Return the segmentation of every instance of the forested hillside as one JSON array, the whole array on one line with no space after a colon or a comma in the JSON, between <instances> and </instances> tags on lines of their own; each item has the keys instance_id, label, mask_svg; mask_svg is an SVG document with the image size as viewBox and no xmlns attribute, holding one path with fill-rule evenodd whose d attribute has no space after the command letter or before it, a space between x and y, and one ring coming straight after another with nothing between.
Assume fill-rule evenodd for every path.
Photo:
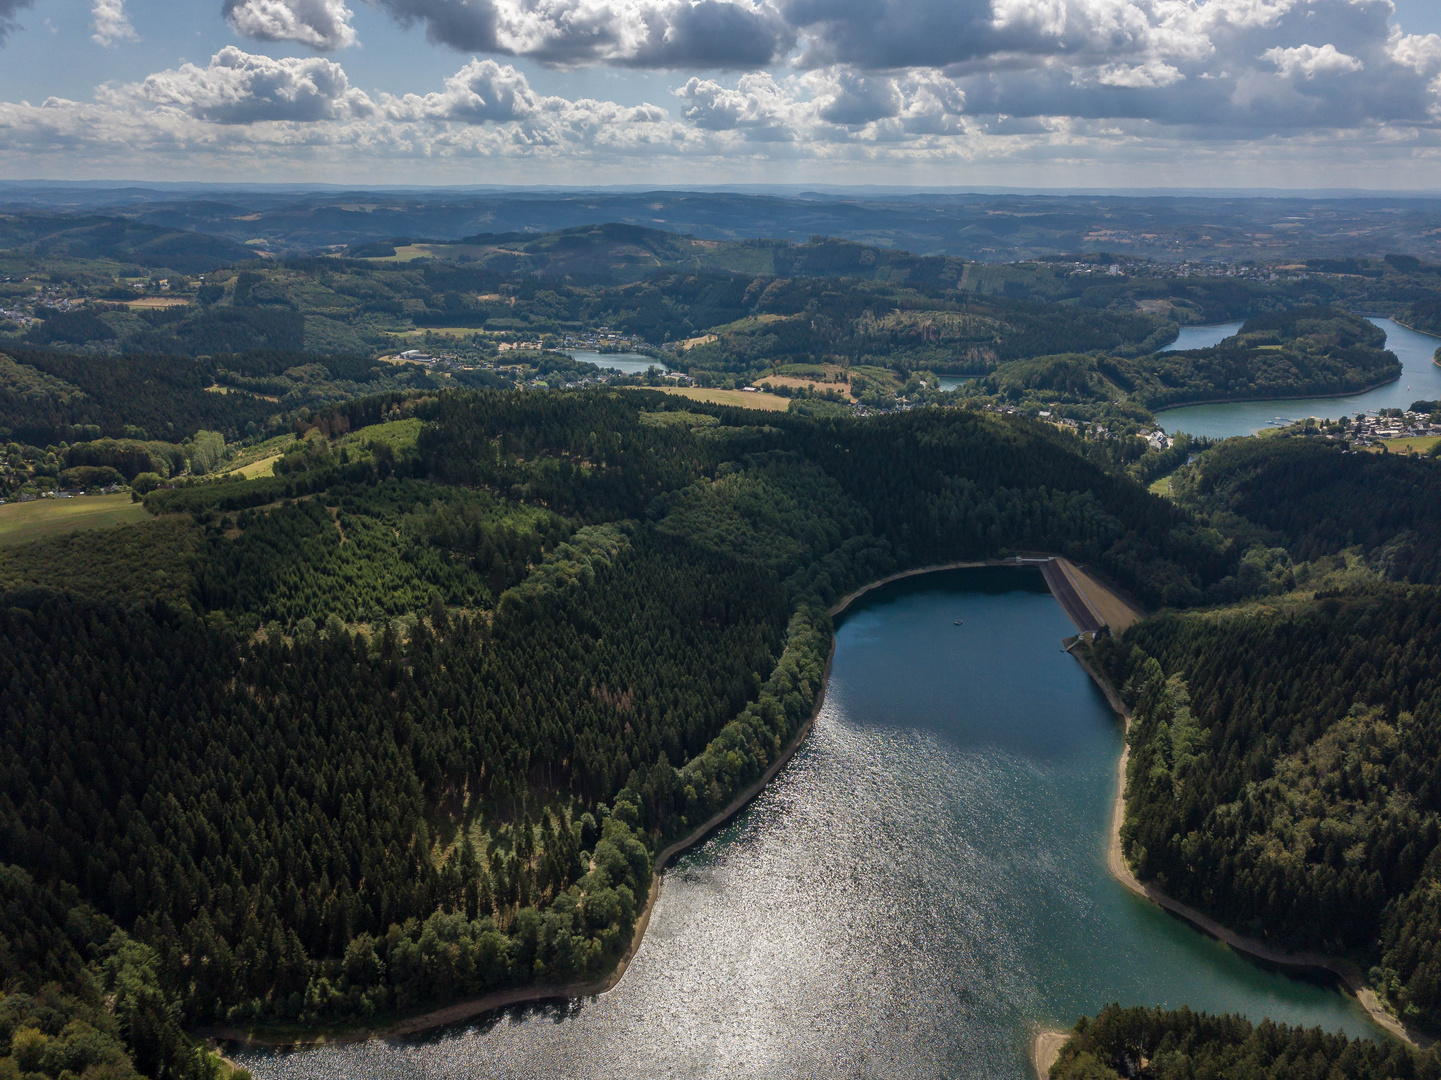
<instances>
[{"instance_id":1,"label":"forested hillside","mask_svg":"<svg viewBox=\"0 0 1441 1080\"><path fill-rule=\"evenodd\" d=\"M1085 353L1073 345L1061 355L1036 356L1000 365L991 375L977 382L970 392L992 395L1014 404L1059 406L1065 414L1089 419L1088 411L1069 408L1126 399L1149 410L1202 401L1262 399L1360 391L1397 378L1402 368L1394 355L1384 349L1385 333L1368 321L1335 308L1300 308L1248 320L1236 335L1213 348L1158 352L1134 356Z\"/></svg>"},{"instance_id":2,"label":"forested hillside","mask_svg":"<svg viewBox=\"0 0 1441 1080\"><path fill-rule=\"evenodd\" d=\"M1152 602L1193 599L1234 568L1227 550L1194 529L1183 512L1082 457L1054 428L971 410L925 410L862 421L734 411L636 391L510 392L375 397L316 414L270 477L195 484L151 493L154 523L0 552L0 586L10 590L0 615L0 858L154 950L156 974L181 1023L351 1021L513 984L570 982L604 973L625 946L649 886L653 853L707 817L765 770L812 711L830 639L826 605L855 585L908 565L1035 548L1095 561ZM420 422L418 444L394 433Z\"/></svg>"},{"instance_id":3,"label":"forested hillside","mask_svg":"<svg viewBox=\"0 0 1441 1080\"><path fill-rule=\"evenodd\" d=\"M1434 1053L1420 1053L1397 1042L1379 1042L1265 1021L1255 1025L1241 1016L1200 1014L1183 1007L1174 1011L1110 1005L1093 1018L1083 1017L1050 1070L1050 1080L1190 1080L1202 1077L1234 1079L1259 1077L1269 1080L1400 1080L1432 1080L1441 1075L1441 1059Z\"/></svg>"},{"instance_id":4,"label":"forested hillside","mask_svg":"<svg viewBox=\"0 0 1441 1080\"><path fill-rule=\"evenodd\" d=\"M1230 925L1292 949L1309 948L1357 958L1379 992L1404 1019L1434 1029L1441 1027L1441 681L1441 598L1432 587L1375 586L1299 600L1200 614L1163 614L1136 625L1117 646L1104 642L1100 652L1134 710L1123 843L1135 873Z\"/></svg>"},{"instance_id":5,"label":"forested hillside","mask_svg":"<svg viewBox=\"0 0 1441 1080\"><path fill-rule=\"evenodd\" d=\"M1316 559L1355 549L1383 575L1398 580L1441 585L1441 555L1435 541L1441 534L1441 473L1434 460L1395 454L1342 453L1342 447L1313 438L1232 439L1208 451L1176 475L1171 488L1181 503L1249 545L1284 547L1296 561Z\"/></svg>"}]
</instances>

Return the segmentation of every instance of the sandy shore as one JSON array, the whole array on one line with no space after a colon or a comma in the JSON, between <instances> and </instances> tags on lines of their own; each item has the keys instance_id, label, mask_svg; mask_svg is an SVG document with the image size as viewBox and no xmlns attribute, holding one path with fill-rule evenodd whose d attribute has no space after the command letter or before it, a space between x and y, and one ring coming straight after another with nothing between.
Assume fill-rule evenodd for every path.
<instances>
[{"instance_id":1,"label":"sandy shore","mask_svg":"<svg viewBox=\"0 0 1441 1080\"><path fill-rule=\"evenodd\" d=\"M1072 1033L1055 1029L1043 1029L1037 1033L1033 1040L1031 1058L1032 1065L1039 1080L1047 1080L1051 1067L1058 1058L1062 1047Z\"/></svg>"},{"instance_id":2,"label":"sandy shore","mask_svg":"<svg viewBox=\"0 0 1441 1080\"><path fill-rule=\"evenodd\" d=\"M1335 977L1353 994L1375 1023L1396 1037L1423 1049L1435 1043L1434 1039L1406 1026L1384 1006L1367 984L1364 973L1354 963L1315 952L1289 953L1232 930L1193 908L1169 896L1153 885L1139 880L1132 871L1125 857L1121 840L1121 828L1124 821L1124 797L1129 751L1126 744L1118 761L1116 794L1113 803L1107 859L1108 867L1113 876L1130 891L1149 900L1237 951L1271 966L1302 972L1325 973ZM1131 715L1108 680L1079 652L1071 652L1105 693L1113 709L1123 720L1128 733Z\"/></svg>"}]
</instances>

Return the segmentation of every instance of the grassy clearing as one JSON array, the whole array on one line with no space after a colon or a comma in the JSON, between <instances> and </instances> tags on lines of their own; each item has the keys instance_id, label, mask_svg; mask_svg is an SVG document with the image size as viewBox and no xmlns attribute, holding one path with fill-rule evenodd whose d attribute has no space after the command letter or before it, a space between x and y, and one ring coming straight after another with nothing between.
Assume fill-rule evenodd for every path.
<instances>
[{"instance_id":1,"label":"grassy clearing","mask_svg":"<svg viewBox=\"0 0 1441 1080\"><path fill-rule=\"evenodd\" d=\"M481 257L498 249L491 246L464 244L412 244L395 246L395 255L371 257L364 260L371 262L406 262L421 258L456 259L462 255Z\"/></svg>"},{"instance_id":2,"label":"grassy clearing","mask_svg":"<svg viewBox=\"0 0 1441 1080\"><path fill-rule=\"evenodd\" d=\"M239 394L272 402L279 402L279 396L257 394L253 392L218 384L214 384L205 388L206 392L222 395Z\"/></svg>"},{"instance_id":3,"label":"grassy clearing","mask_svg":"<svg viewBox=\"0 0 1441 1080\"><path fill-rule=\"evenodd\" d=\"M127 493L59 499L42 499L27 503L17 503L0 506L0 546L14 545L80 530L105 528L145 520L149 516L141 504L133 502Z\"/></svg>"},{"instance_id":4,"label":"grassy clearing","mask_svg":"<svg viewBox=\"0 0 1441 1080\"><path fill-rule=\"evenodd\" d=\"M666 387L658 388L661 392L709 403L726 405L765 411L787 411L791 400L768 394L694 387Z\"/></svg>"},{"instance_id":5,"label":"grassy clearing","mask_svg":"<svg viewBox=\"0 0 1441 1080\"><path fill-rule=\"evenodd\" d=\"M469 327L424 327L412 329L387 331L389 337L405 339L407 344L428 334L451 338L486 337L486 332L483 328ZM408 362L391 356L380 358L397 363Z\"/></svg>"},{"instance_id":6,"label":"grassy clearing","mask_svg":"<svg viewBox=\"0 0 1441 1080\"><path fill-rule=\"evenodd\" d=\"M125 306L134 309L160 309L189 306L191 302L188 298L176 297L144 297L138 299L125 302Z\"/></svg>"},{"instance_id":7,"label":"grassy clearing","mask_svg":"<svg viewBox=\"0 0 1441 1080\"><path fill-rule=\"evenodd\" d=\"M1441 442L1441 436L1422 436L1418 437L1391 439L1384 442L1387 452L1401 454L1425 454ZM1363 448L1375 454L1381 452L1380 445Z\"/></svg>"},{"instance_id":8,"label":"grassy clearing","mask_svg":"<svg viewBox=\"0 0 1441 1080\"><path fill-rule=\"evenodd\" d=\"M773 323L796 317L767 313L759 315L748 317L729 323L710 328L707 336L733 332L751 332Z\"/></svg>"},{"instance_id":9,"label":"grassy clearing","mask_svg":"<svg viewBox=\"0 0 1441 1080\"><path fill-rule=\"evenodd\" d=\"M416 417L371 425L349 434L342 439L342 443L361 444L369 442L386 443L393 451L402 452L414 449L422 428L422 421Z\"/></svg>"},{"instance_id":10,"label":"grassy clearing","mask_svg":"<svg viewBox=\"0 0 1441 1080\"><path fill-rule=\"evenodd\" d=\"M227 471L233 473L237 473L245 479L250 479L272 475L274 463L280 459L281 454L274 454L269 456L255 460Z\"/></svg>"},{"instance_id":11,"label":"grassy clearing","mask_svg":"<svg viewBox=\"0 0 1441 1080\"><path fill-rule=\"evenodd\" d=\"M257 474L249 468L262 460L267 462L265 470L261 475L269 475L270 464L288 446L295 441L295 437L289 434L274 437L252 446L241 448L233 459L218 471L222 473L242 472L249 479Z\"/></svg>"},{"instance_id":12,"label":"grassy clearing","mask_svg":"<svg viewBox=\"0 0 1441 1080\"><path fill-rule=\"evenodd\" d=\"M1154 481L1149 485L1148 490L1153 494L1168 498L1172 498L1172 480L1175 475L1174 472Z\"/></svg>"},{"instance_id":13,"label":"grassy clearing","mask_svg":"<svg viewBox=\"0 0 1441 1080\"><path fill-rule=\"evenodd\" d=\"M834 390L847 400L853 402L857 399L850 391L849 386L844 383L830 383L818 380L789 375L770 375L756 381L756 385L786 386L793 389L808 388L818 393L827 390Z\"/></svg>"}]
</instances>

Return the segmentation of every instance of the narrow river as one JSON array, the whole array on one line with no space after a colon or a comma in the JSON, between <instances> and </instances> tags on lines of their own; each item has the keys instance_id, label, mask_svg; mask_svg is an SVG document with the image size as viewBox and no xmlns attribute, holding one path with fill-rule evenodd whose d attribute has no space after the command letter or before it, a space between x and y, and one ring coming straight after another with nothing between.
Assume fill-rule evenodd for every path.
<instances>
[{"instance_id":1,"label":"narrow river","mask_svg":"<svg viewBox=\"0 0 1441 1080\"><path fill-rule=\"evenodd\" d=\"M985 569L929 575L878 589L853 608L839 630L830 689L813 735L768 791L738 820L671 869L642 948L620 985L600 998L518 1010L407 1041L366 1043L285 1054L245 1053L240 1060L260 1078L285 1078L904 1077L1025 1078L1030 1037L1038 1024L1063 1026L1111 1001L1228 1011L1373 1035L1361 1009L1337 990L1264 971L1121 888L1105 869L1106 832L1122 732L1097 689L1058 643L1073 630L1033 569Z\"/></svg>"},{"instance_id":2,"label":"narrow river","mask_svg":"<svg viewBox=\"0 0 1441 1080\"><path fill-rule=\"evenodd\" d=\"M1389 319L1373 318L1369 320L1386 332L1386 347L1395 353L1404 367L1399 379L1370 391L1344 397L1283 399L1253 402L1214 403L1179 407L1156 412L1157 420L1167 433L1182 432L1212 438L1250 435L1269 426L1279 426L1312 416L1333 418L1377 411L1384 408L1408 408L1415 400L1441 400L1441 367L1432 360L1441 339L1409 329ZM1170 347L1202 348L1220 341L1216 334L1238 324L1226 324L1215 327L1194 327L1183 329L1182 333L1193 332L1195 344L1180 346L1179 340Z\"/></svg>"}]
</instances>

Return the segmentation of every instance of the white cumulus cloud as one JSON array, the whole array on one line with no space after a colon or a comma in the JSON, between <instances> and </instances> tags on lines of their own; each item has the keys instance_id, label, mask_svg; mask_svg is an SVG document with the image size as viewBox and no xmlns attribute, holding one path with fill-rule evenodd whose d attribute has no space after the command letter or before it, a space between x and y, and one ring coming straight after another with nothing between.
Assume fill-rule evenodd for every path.
<instances>
[{"instance_id":1,"label":"white cumulus cloud","mask_svg":"<svg viewBox=\"0 0 1441 1080\"><path fill-rule=\"evenodd\" d=\"M1432 33L1424 35L1405 35L1397 34L1390 51L1391 58L1398 64L1411 68L1419 74L1424 75L1441 67L1441 35Z\"/></svg>"},{"instance_id":2,"label":"white cumulus cloud","mask_svg":"<svg viewBox=\"0 0 1441 1080\"><path fill-rule=\"evenodd\" d=\"M1159 60L1153 60L1133 65L1113 64L1101 68L1096 79L1103 85L1121 88L1139 88L1150 89L1169 86L1180 81L1185 77L1176 67Z\"/></svg>"},{"instance_id":3,"label":"white cumulus cloud","mask_svg":"<svg viewBox=\"0 0 1441 1080\"><path fill-rule=\"evenodd\" d=\"M250 124L266 121L314 122L367 116L375 112L371 99L361 90L351 86L341 65L322 58L272 58L248 53L231 45L216 53L206 67L189 64L148 76L142 83L127 85L104 95L114 102L127 97L185 112L196 118L220 124Z\"/></svg>"},{"instance_id":4,"label":"white cumulus cloud","mask_svg":"<svg viewBox=\"0 0 1441 1080\"><path fill-rule=\"evenodd\" d=\"M1361 60L1337 50L1333 44L1328 43L1321 46L1306 44L1291 48L1273 47L1263 53L1262 58L1275 64L1281 74L1288 77L1299 75L1309 80L1321 75L1345 74L1360 71L1364 66Z\"/></svg>"},{"instance_id":5,"label":"white cumulus cloud","mask_svg":"<svg viewBox=\"0 0 1441 1080\"><path fill-rule=\"evenodd\" d=\"M226 19L236 33L252 39L270 41L294 41L318 51L327 52L354 46L358 39L351 22L354 12L341 0L225 0L223 11Z\"/></svg>"},{"instance_id":6,"label":"white cumulus cloud","mask_svg":"<svg viewBox=\"0 0 1441 1080\"><path fill-rule=\"evenodd\" d=\"M108 47L120 41L137 39L136 33L128 18L124 5L124 0L92 0L92 39L102 45Z\"/></svg>"}]
</instances>

